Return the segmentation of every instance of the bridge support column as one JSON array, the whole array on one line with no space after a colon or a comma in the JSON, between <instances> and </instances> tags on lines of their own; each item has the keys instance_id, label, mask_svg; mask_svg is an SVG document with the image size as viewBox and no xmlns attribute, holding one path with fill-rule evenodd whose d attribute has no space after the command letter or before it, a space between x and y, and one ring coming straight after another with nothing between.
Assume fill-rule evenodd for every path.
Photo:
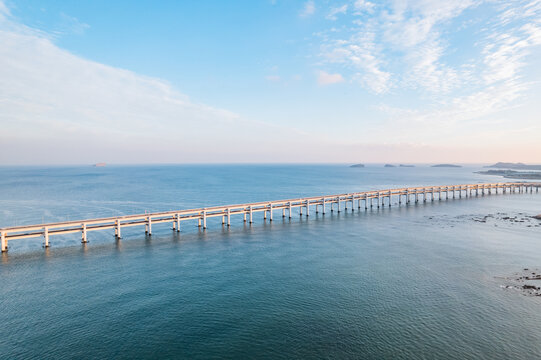
<instances>
[{"instance_id":1,"label":"bridge support column","mask_svg":"<svg viewBox=\"0 0 541 360\"><path fill-rule=\"evenodd\" d=\"M118 239L122 238L121 237L121 230L120 221L121 220L117 219L115 221L115 237Z\"/></svg>"},{"instance_id":2,"label":"bridge support column","mask_svg":"<svg viewBox=\"0 0 541 360\"><path fill-rule=\"evenodd\" d=\"M149 235L151 235L152 231L152 222L151 217L147 217L146 229L146 233Z\"/></svg>"},{"instance_id":3,"label":"bridge support column","mask_svg":"<svg viewBox=\"0 0 541 360\"><path fill-rule=\"evenodd\" d=\"M326 209L326 205L325 207L326 203L326 199L324 198L323 197L322 212L324 216Z\"/></svg>"},{"instance_id":4,"label":"bridge support column","mask_svg":"<svg viewBox=\"0 0 541 360\"><path fill-rule=\"evenodd\" d=\"M45 246L46 248L49 247L49 234L48 227L46 227L44 228L44 232L43 234L45 242Z\"/></svg>"},{"instance_id":5,"label":"bridge support column","mask_svg":"<svg viewBox=\"0 0 541 360\"><path fill-rule=\"evenodd\" d=\"M6 252L8 249L8 243L6 237L6 233L4 232L2 232L0 236L1 240L1 252Z\"/></svg>"},{"instance_id":6,"label":"bridge support column","mask_svg":"<svg viewBox=\"0 0 541 360\"><path fill-rule=\"evenodd\" d=\"M206 229L207 227L207 216L206 211L203 211L203 229Z\"/></svg>"},{"instance_id":7,"label":"bridge support column","mask_svg":"<svg viewBox=\"0 0 541 360\"><path fill-rule=\"evenodd\" d=\"M250 206L249 211L249 223L252 224L253 220L253 208L254 207Z\"/></svg>"},{"instance_id":8,"label":"bridge support column","mask_svg":"<svg viewBox=\"0 0 541 360\"><path fill-rule=\"evenodd\" d=\"M309 215L309 200L307 200L306 203L306 217L310 216Z\"/></svg>"},{"instance_id":9,"label":"bridge support column","mask_svg":"<svg viewBox=\"0 0 541 360\"><path fill-rule=\"evenodd\" d=\"M86 243L87 241L87 230L86 223L83 223L82 226L82 243Z\"/></svg>"},{"instance_id":10,"label":"bridge support column","mask_svg":"<svg viewBox=\"0 0 541 360\"><path fill-rule=\"evenodd\" d=\"M341 210L340 209L340 198L338 198L337 205L337 211L339 214Z\"/></svg>"},{"instance_id":11,"label":"bridge support column","mask_svg":"<svg viewBox=\"0 0 541 360\"><path fill-rule=\"evenodd\" d=\"M180 215L178 214L176 214L176 223L177 223L176 227L176 231L179 232L180 232Z\"/></svg>"},{"instance_id":12,"label":"bridge support column","mask_svg":"<svg viewBox=\"0 0 541 360\"><path fill-rule=\"evenodd\" d=\"M282 218L285 218L285 208L282 208Z\"/></svg>"},{"instance_id":13,"label":"bridge support column","mask_svg":"<svg viewBox=\"0 0 541 360\"><path fill-rule=\"evenodd\" d=\"M230 218L230 208L227 208L227 226L229 227L231 223Z\"/></svg>"},{"instance_id":14,"label":"bridge support column","mask_svg":"<svg viewBox=\"0 0 541 360\"><path fill-rule=\"evenodd\" d=\"M247 215L245 211L244 212L243 216L243 220L246 224L247 220Z\"/></svg>"},{"instance_id":15,"label":"bridge support column","mask_svg":"<svg viewBox=\"0 0 541 360\"><path fill-rule=\"evenodd\" d=\"M272 223L273 218L272 213L272 204L269 204L269 219Z\"/></svg>"}]
</instances>

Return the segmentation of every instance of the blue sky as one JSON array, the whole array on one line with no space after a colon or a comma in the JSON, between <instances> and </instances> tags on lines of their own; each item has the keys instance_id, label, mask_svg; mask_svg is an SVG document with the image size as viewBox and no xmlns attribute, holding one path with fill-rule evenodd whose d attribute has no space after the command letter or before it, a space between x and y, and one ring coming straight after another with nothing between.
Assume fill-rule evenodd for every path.
<instances>
[{"instance_id":1,"label":"blue sky","mask_svg":"<svg viewBox=\"0 0 541 360\"><path fill-rule=\"evenodd\" d=\"M541 2L536 0L516 1L439 1L433 0L374 2L364 0L336 1L145 1L24 1L0 0L0 79L0 123L0 164L89 163L103 161L114 163L243 162L476 162L509 161L541 162L540 84Z\"/></svg>"}]
</instances>

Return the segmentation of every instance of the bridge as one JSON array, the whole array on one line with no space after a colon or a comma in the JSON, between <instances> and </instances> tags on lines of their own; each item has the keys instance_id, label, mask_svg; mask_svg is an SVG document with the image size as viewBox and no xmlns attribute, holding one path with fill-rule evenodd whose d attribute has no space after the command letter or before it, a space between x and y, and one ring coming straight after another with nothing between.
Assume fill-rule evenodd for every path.
<instances>
[{"instance_id":1,"label":"bridge","mask_svg":"<svg viewBox=\"0 0 541 360\"><path fill-rule=\"evenodd\" d=\"M327 209L338 212L342 210L347 211L349 207L353 212L357 201L357 208L366 210L375 206L391 206L393 198L398 198L398 206L412 202L442 200L491 194L496 194L532 192L539 192L541 182L528 183L524 182L505 182L419 187L412 187L310 197L209 207L193 209L141 214L50 223L0 228L1 251L5 253L8 249L8 242L12 240L39 237L44 239L44 246L49 248L49 237L55 235L77 233L81 233L82 243L86 243L88 232L100 230L113 229L117 239L121 239L121 230L126 227L145 226L145 233L151 236L153 224L171 223L174 231L180 232L182 222L191 221L197 221L198 226L207 229L207 218L222 217L222 224L231 225L231 217L235 215L242 215L244 222L253 223L253 214L263 212L263 218L273 221L273 212L282 210L282 217L292 217L293 209L300 208L300 215L309 216L311 207L318 213L325 214Z\"/></svg>"}]
</instances>

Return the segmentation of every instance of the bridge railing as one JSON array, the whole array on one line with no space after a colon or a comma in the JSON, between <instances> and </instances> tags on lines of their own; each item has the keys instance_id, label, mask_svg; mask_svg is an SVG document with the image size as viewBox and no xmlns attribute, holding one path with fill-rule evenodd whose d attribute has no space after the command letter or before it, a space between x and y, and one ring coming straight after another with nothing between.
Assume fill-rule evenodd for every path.
<instances>
[{"instance_id":1,"label":"bridge railing","mask_svg":"<svg viewBox=\"0 0 541 360\"><path fill-rule=\"evenodd\" d=\"M89 219L87 219L0 228L1 250L6 251L10 240L38 237L43 237L45 241L45 247L49 247L49 237L53 235L75 233L81 233L83 243L87 242L87 232L92 231L110 229L114 229L116 238L121 238L121 228L136 226L145 226L146 233L150 235L152 231L152 224L161 223L173 223L173 230L180 231L181 222L192 220L197 220L200 227L207 228L207 218L222 217L222 224L231 225L231 215L243 214L245 221L253 222L253 213L264 212L265 220L268 214L272 222L273 211L282 210L282 216L286 217L286 210L291 219L293 209L300 208L301 216L303 208L309 216L310 206L315 207L316 214L321 209L324 215L328 205L331 211L341 211L341 203L346 210L350 203L352 211L357 200L359 210L364 203L364 208L373 207L375 199L377 208L384 205L386 198L389 206L391 206L393 196L398 198L398 203L402 205L402 199L407 205L412 200L426 202L430 195L430 201L434 201L436 194L441 201L443 192L448 200L450 192L454 196L470 196L492 191L505 193L509 190L511 192L538 191L541 186L541 182L501 182L497 183L462 184L454 185L410 187L306 197L249 203L225 205L191 209Z\"/></svg>"}]
</instances>

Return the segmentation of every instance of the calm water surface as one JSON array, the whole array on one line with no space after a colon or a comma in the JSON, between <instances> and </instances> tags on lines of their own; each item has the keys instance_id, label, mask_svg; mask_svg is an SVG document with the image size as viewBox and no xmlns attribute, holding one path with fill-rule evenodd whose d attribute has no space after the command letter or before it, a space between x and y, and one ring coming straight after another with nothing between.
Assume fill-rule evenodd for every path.
<instances>
[{"instance_id":1,"label":"calm water surface","mask_svg":"<svg viewBox=\"0 0 541 360\"><path fill-rule=\"evenodd\" d=\"M508 359L541 359L541 299L501 288L501 278L528 267L541 267L541 229L536 222L514 223L501 220L504 214L515 216L541 214L541 193L485 196L358 211L282 219L278 211L272 224L258 216L251 227L235 216L230 230L221 226L221 219L210 219L206 233L186 222L180 235L172 232L167 224L153 225L153 237L145 237L143 228L123 229L123 239L117 242L109 231L89 233L90 244L81 246L79 235L51 237L51 248L43 250L40 239L10 241L9 254L0 258L0 358L227 358ZM503 179L473 174L479 168L386 168L374 165L359 170L345 166L255 166L208 166L155 166L24 168L0 168L0 226L185 208L405 186L499 181ZM498 215L485 223L472 220L490 214Z\"/></svg>"}]
</instances>

